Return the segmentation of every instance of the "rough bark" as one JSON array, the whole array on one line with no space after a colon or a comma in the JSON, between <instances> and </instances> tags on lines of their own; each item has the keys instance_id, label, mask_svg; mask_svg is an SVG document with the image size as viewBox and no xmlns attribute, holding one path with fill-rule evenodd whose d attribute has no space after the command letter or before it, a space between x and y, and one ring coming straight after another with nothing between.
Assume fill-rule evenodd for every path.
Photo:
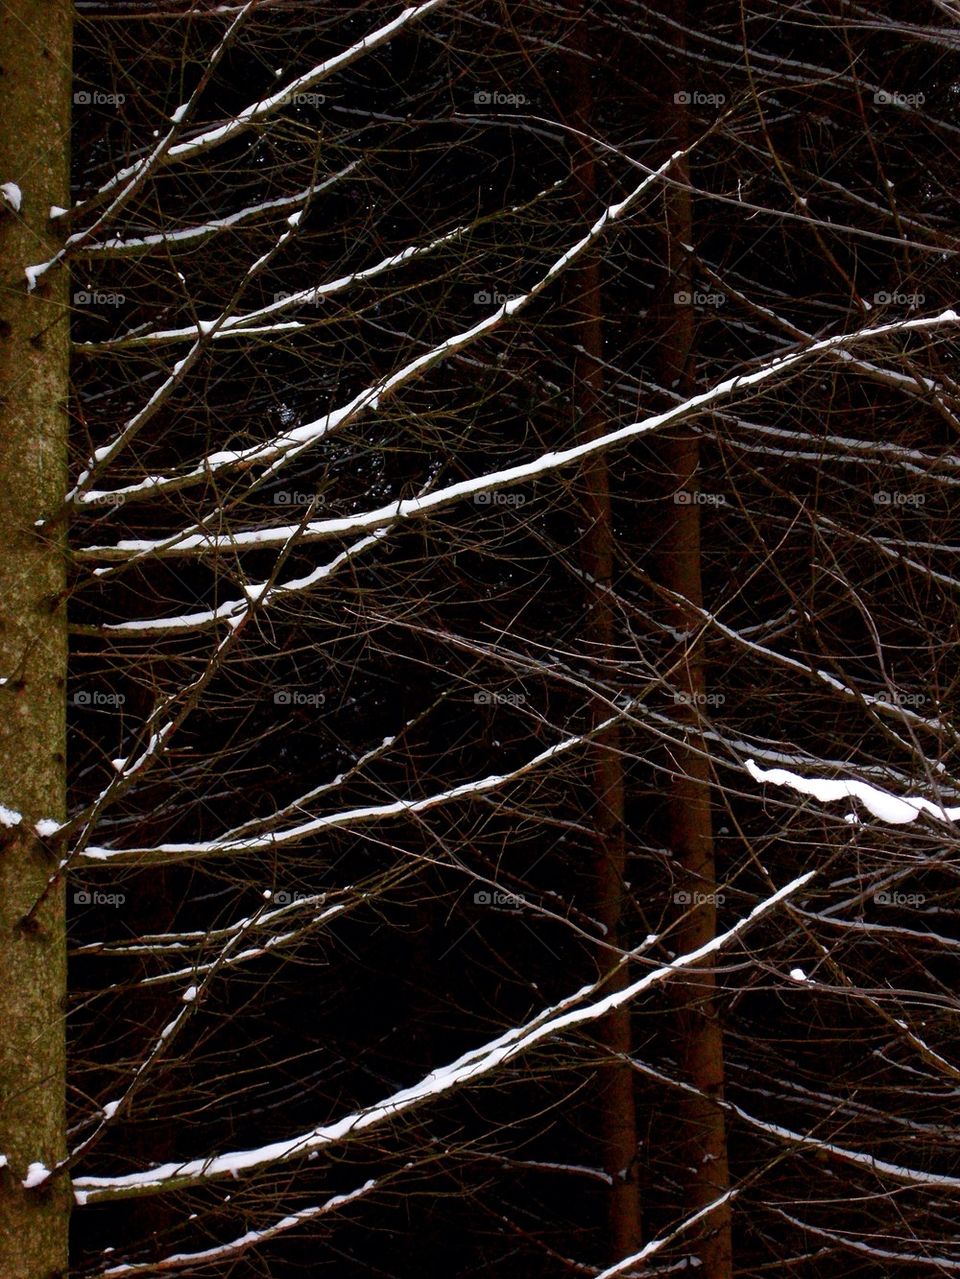
<instances>
[{"instance_id":1,"label":"rough bark","mask_svg":"<svg viewBox=\"0 0 960 1279\"><path fill-rule=\"evenodd\" d=\"M676 715L685 725L685 745L673 752L674 768L668 802L670 844L676 869L682 917L674 936L677 953L687 953L715 937L717 881L710 800L710 766L699 724L707 689L704 648L696 611L703 603L701 572L701 505L695 501L670 503L670 524L662 546L660 577L663 585L678 598L671 608L670 625L688 636L681 661L671 677L682 698ZM682 1077L696 1089L698 1094L683 1093L680 1101L685 1208L690 1214L716 1200L730 1186L724 1115L717 1103L723 1097L724 1072L722 1032L716 1009L714 973L696 968L676 982L678 1059ZM694 281L689 253L682 247L694 243L690 191L678 185L666 189L664 201L666 272L663 301L657 312L660 384L686 395L693 394ZM703 1279L730 1279L732 1272L730 1208L725 1204L707 1217L695 1245ZM680 429L662 437L662 456L673 493L696 494L700 461L699 437L692 429ZM674 150L688 145L687 109L675 96L687 88L675 74L664 71L664 129ZM687 20L685 3L671 3L669 13L678 34ZM689 181L686 162L673 171L679 185Z\"/></svg>"},{"instance_id":2,"label":"rough bark","mask_svg":"<svg viewBox=\"0 0 960 1279\"><path fill-rule=\"evenodd\" d=\"M0 1273L6 1279L46 1279L66 1273L70 1194L66 1178L28 1189L21 1185L31 1164L54 1165L65 1153L65 1065L64 1010L67 977L63 884L43 895L57 855L33 830L38 818L62 820L65 814L65 700L66 654L65 559L62 532L39 534L34 522L57 511L65 491L67 461L68 327L66 273L51 272L36 293L27 292L23 267L47 259L60 245L49 218L50 206L68 204L72 8L68 0L8 0L0 25L0 87L4 114L0 130L0 183L17 183L23 194L19 213L4 205L0 215L0 505L3 515L0 585L0 779L0 803L23 816L19 823L0 827L0 1148L7 1164L0 1170Z\"/></svg>"},{"instance_id":3,"label":"rough bark","mask_svg":"<svg viewBox=\"0 0 960 1279\"><path fill-rule=\"evenodd\" d=\"M625 1006L601 1021L597 1034L606 1056L597 1078L602 1165L612 1180L608 1200L609 1255L614 1262L640 1249L641 1213L637 1169L637 1131L633 1073L628 1060L632 1048L630 1010ZM625 902L625 787L619 728L613 725L596 738L591 778L594 796L596 912L605 929L605 941L616 948L621 944L621 923ZM616 564L607 458L599 453L583 467L580 498L585 530L580 546L580 562L586 578L587 617L584 636L588 657L601 669L616 659L616 619L609 592ZM606 429L601 406L604 385L602 301L599 259L592 251L570 281L575 317L572 409L581 438L595 438ZM587 134L592 133L593 101L589 57L575 55L568 60L571 125ZM589 146L578 139L572 143L581 215L585 223L597 216L595 164ZM589 54L589 25L578 0L567 7L576 17L568 39L579 54ZM607 990L624 987L628 976L622 969L611 976ZM594 713L595 724L609 717L608 707L599 704Z\"/></svg>"}]
</instances>

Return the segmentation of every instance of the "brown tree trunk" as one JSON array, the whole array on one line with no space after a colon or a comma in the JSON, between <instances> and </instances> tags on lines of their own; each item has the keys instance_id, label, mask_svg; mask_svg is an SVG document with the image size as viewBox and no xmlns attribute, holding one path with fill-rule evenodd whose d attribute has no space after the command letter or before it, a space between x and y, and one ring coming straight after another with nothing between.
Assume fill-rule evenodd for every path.
<instances>
[{"instance_id":1,"label":"brown tree trunk","mask_svg":"<svg viewBox=\"0 0 960 1279\"><path fill-rule=\"evenodd\" d=\"M668 803L670 840L683 916L675 935L678 954L692 951L715 936L717 883L710 802L710 766L698 724L707 689L701 623L696 611L703 601L701 574L701 506L695 501L670 503L670 526L662 545L660 580L679 600L670 606L672 627L690 637L671 680L683 699L677 707L678 717L685 725L683 746L674 751L674 771ZM717 1200L729 1187L724 1113L716 1103L722 1099L724 1078L722 1033L715 1002L716 981L712 972L695 969L676 982L678 1057L682 1077L698 1091L681 1095L682 1155L686 1210L691 1213ZM690 191L677 186L665 189L664 206L667 277L656 323L659 340L658 375L661 384L686 395L693 394L694 280L690 256L683 246L694 244ZM701 1279L730 1279L732 1272L730 1209L725 1203L706 1218L696 1240ZM663 437L661 454L674 494L698 492L699 438L693 431L680 428ZM664 119L671 150L687 146L687 109L676 97L687 87L675 73L664 71ZM686 4L677 0L667 5L679 53L683 49L680 27L687 21ZM673 170L675 180L686 185L689 176L685 160Z\"/></svg>"},{"instance_id":2,"label":"brown tree trunk","mask_svg":"<svg viewBox=\"0 0 960 1279\"><path fill-rule=\"evenodd\" d=\"M640 1199L637 1178L637 1131L633 1073L628 1060L632 1048L630 1011L625 1006L599 1022L598 1036L606 1057L597 1074L602 1165L612 1181L608 1199L609 1253L613 1262L639 1250L641 1237ZM624 777L619 729L614 725L597 737L591 778L594 796L596 910L608 944L619 947L625 896ZM615 561L608 467L605 456L597 453L583 468L580 495L585 530L580 549L580 564L586 576L587 621L584 635L588 657L600 666L615 659L615 617L609 594ZM600 405L603 391L602 308L599 260L592 251L569 282L575 319L572 410L582 438L596 438L606 429ZM576 55L568 60L567 71L570 88L569 123L588 134L592 130L593 105L589 57ZM581 216L586 223L597 214L595 168L590 146L577 139L572 144ZM582 0L571 0L567 10L575 15L568 42L582 55L590 54L589 21L582 16ZM606 989L611 991L625 986L628 974L622 969L611 978ZM598 706L593 713L595 723L610 717L608 707Z\"/></svg>"},{"instance_id":3,"label":"brown tree trunk","mask_svg":"<svg viewBox=\"0 0 960 1279\"><path fill-rule=\"evenodd\" d=\"M66 272L52 271L35 293L27 293L24 267L48 259L60 247L49 220L50 206L68 204L72 4L67 0L7 0L0 22L0 92L4 108L0 135L0 183L16 184L23 194L19 212L13 189L0 212L0 504L4 515L0 552L0 743L0 803L21 816L18 823L8 814L0 828L0 1149L0 1274L5 1279L46 1279L66 1273L70 1192L66 1177L47 1186L23 1187L30 1165L53 1167L65 1154L65 1016L66 968L64 894L62 884L31 914L55 866L55 857L33 830L40 817L62 821L65 815L65 680L66 676L65 557L62 533L38 534L34 522L57 511L66 489L69 333Z\"/></svg>"}]
</instances>

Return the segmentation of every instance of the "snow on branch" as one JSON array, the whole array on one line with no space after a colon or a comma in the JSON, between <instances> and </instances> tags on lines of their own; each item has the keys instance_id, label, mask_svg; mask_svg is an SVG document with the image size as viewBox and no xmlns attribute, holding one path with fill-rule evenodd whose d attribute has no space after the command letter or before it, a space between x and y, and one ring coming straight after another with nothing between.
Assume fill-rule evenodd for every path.
<instances>
[{"instance_id":1,"label":"snow on branch","mask_svg":"<svg viewBox=\"0 0 960 1279\"><path fill-rule=\"evenodd\" d=\"M640 196L692 148L676 152L649 174L617 205L608 206L583 237L553 262L546 272L524 293L508 300L478 323L459 332L414 359L374 385L361 390L348 403L264 443L242 450L220 450L205 457L193 470L182 476L150 477L133 486L117 490L115 495L155 494L159 488L183 486L197 480L206 479L228 468L246 468L261 462L272 463L265 475L275 473L280 466L355 420L363 412L376 410L382 401L438 363L496 329L527 306L600 236L609 224L621 218L637 202ZM415 252L429 252L437 246L462 234L459 227L418 250L415 245L369 268L370 275L396 265ZM96 462L113 457L119 445L115 444L96 450ZM332 290L353 282L353 275L325 286ZM288 304L287 298L263 310L272 312ZM199 322L203 335L211 332L211 321ZM68 499L80 501L84 495L75 489ZM106 495L98 492L87 499L102 502ZM77 488L90 488L82 475ZM172 540L179 545L184 535L175 535ZM249 315L241 318L249 323L254 317ZM254 331L245 327L244 336ZM304 296L318 291L306 290Z\"/></svg>"},{"instance_id":2,"label":"snow on branch","mask_svg":"<svg viewBox=\"0 0 960 1279\"><path fill-rule=\"evenodd\" d=\"M370 51L389 41L405 28L412 25L443 4L446 0L427 0L422 4L406 8L395 18L343 51L319 64L269 96L248 106L237 115L219 126L205 130L192 138L168 147L158 162L166 165L175 161L191 159L230 139L265 120L292 100L295 95L306 91L356 61ZM110 181L100 188L94 200L100 200L132 179L140 179L143 162L119 170Z\"/></svg>"},{"instance_id":3,"label":"snow on branch","mask_svg":"<svg viewBox=\"0 0 960 1279\"><path fill-rule=\"evenodd\" d=\"M292 308L317 303L358 283L365 282L391 269L428 254L440 247L460 240L469 228L464 225L458 225L425 244L413 244L371 265L319 285L289 293L275 301L248 313L227 317L211 335L215 338L243 337L271 332L278 326L260 327L261 322ZM77 348L80 353L179 343L195 340L199 325L142 333L96 343L86 343ZM211 327L214 320L200 320L201 332ZM160 483L154 480L150 489L154 492ZM125 496L135 489L123 490Z\"/></svg>"},{"instance_id":4,"label":"snow on branch","mask_svg":"<svg viewBox=\"0 0 960 1279\"><path fill-rule=\"evenodd\" d=\"M400 1115L503 1066L538 1043L550 1039L572 1027L587 1025L635 999L640 993L660 985L738 940L750 926L811 880L816 872L801 874L767 898L730 929L666 965L654 969L636 981L597 999L607 975L546 1009L525 1024L511 1028L494 1040L467 1052L453 1062L435 1070L410 1087L398 1091L382 1101L349 1114L339 1120L266 1146L152 1167L142 1171L116 1176L81 1176L72 1181L77 1203L82 1205L111 1199L126 1198L203 1184L217 1178L260 1170L332 1147L355 1135L389 1122Z\"/></svg>"},{"instance_id":5,"label":"snow on branch","mask_svg":"<svg viewBox=\"0 0 960 1279\"><path fill-rule=\"evenodd\" d=\"M185 357L174 364L171 371L145 404L126 423L110 444L97 448L65 500L69 503L82 497L92 484L99 470L108 465L153 418L161 407L168 401L191 368L199 361L209 342L229 319L231 311L246 288L295 234L302 214L299 210L287 219L286 229L281 232L270 249L250 265L239 283L234 285L232 298L215 321L202 321L198 324L191 349Z\"/></svg>"},{"instance_id":6,"label":"snow on branch","mask_svg":"<svg viewBox=\"0 0 960 1279\"><path fill-rule=\"evenodd\" d=\"M377 1179L370 1179L355 1190L333 1196L322 1204L293 1213L260 1230L250 1231L230 1241L210 1247L198 1252L173 1254L153 1262L121 1263L100 1271L97 1279L122 1279L126 1276L166 1273L218 1261L233 1261L253 1248L265 1243L290 1230L336 1210L369 1194L378 1184Z\"/></svg>"},{"instance_id":7,"label":"snow on branch","mask_svg":"<svg viewBox=\"0 0 960 1279\"><path fill-rule=\"evenodd\" d=\"M360 165L360 160L354 160L337 172L297 193L245 207L229 215L200 224L171 231L148 234L141 237L130 236L114 238L88 244L79 249L75 256L84 259L109 259L147 254L155 251L191 248L223 230L231 229L246 222L300 207L312 197L348 176ZM196 335L196 328L188 331L192 337Z\"/></svg>"},{"instance_id":8,"label":"snow on branch","mask_svg":"<svg viewBox=\"0 0 960 1279\"><path fill-rule=\"evenodd\" d=\"M80 548L75 553L76 559L118 561L152 555L163 556L201 555L283 545L295 531L303 542L333 538L382 526L390 521L417 518L482 492L510 487L550 473L636 437L660 429L732 395L776 378L797 364L848 345L895 333L931 329L960 322L960 314L950 309L935 316L899 321L829 337L796 352L774 358L751 373L734 375L664 411L563 450L553 450L523 464L467 479L437 490L426 496L397 501L371 511L301 525L255 529L221 536L207 531L175 534L163 540L125 539L115 545ZM622 203L607 210L589 234L562 257L530 292L503 304L495 314L465 333L458 334L389 378L378 394L367 402L374 409L379 399L397 380L440 360L446 352L452 351L493 326L503 315L515 313L590 240L599 227L622 210L650 180L661 175L683 152L678 152Z\"/></svg>"},{"instance_id":9,"label":"snow on branch","mask_svg":"<svg viewBox=\"0 0 960 1279\"><path fill-rule=\"evenodd\" d=\"M831 802L838 799L858 798L873 816L888 824L905 824L913 821L924 811L944 822L954 822L960 819L960 807L946 808L925 798L916 796L898 797L860 780L805 778L784 769L761 770L751 758L744 764L753 780L790 788L802 794L810 795L823 802ZM856 820L851 813L846 820Z\"/></svg>"},{"instance_id":10,"label":"snow on branch","mask_svg":"<svg viewBox=\"0 0 960 1279\"><path fill-rule=\"evenodd\" d=\"M897 1264L912 1263L929 1267L939 1273L960 1271L960 1261L948 1258L941 1255L926 1255L919 1253L898 1252L853 1238L851 1234L828 1230L795 1217L779 1208L773 1208L778 1215L799 1229L831 1242L841 1248L885 1262L892 1262ZM910 1242L916 1244L917 1240L913 1237Z\"/></svg>"},{"instance_id":11,"label":"snow on branch","mask_svg":"<svg viewBox=\"0 0 960 1279\"><path fill-rule=\"evenodd\" d=\"M162 136L147 156L136 164L122 171L91 200L74 207L74 214L100 203L115 191L107 209L98 215L94 222L84 230L70 236L64 246L49 260L25 268L28 291L33 291L46 273L65 260L104 229L145 183L149 175L168 161L173 142L196 106L214 72L257 0L247 0L208 60L204 72L189 99L175 109ZM51 210L51 216L64 216L64 210Z\"/></svg>"},{"instance_id":12,"label":"snow on branch","mask_svg":"<svg viewBox=\"0 0 960 1279\"><path fill-rule=\"evenodd\" d=\"M709 1216L719 1208L735 1199L739 1193L735 1188L725 1192L686 1218L668 1234L650 1241L637 1252L623 1259L599 1273L595 1279L617 1279L622 1276L634 1275L639 1276L648 1272L643 1268L637 1270L633 1269L664 1249L689 1229Z\"/></svg>"},{"instance_id":13,"label":"snow on branch","mask_svg":"<svg viewBox=\"0 0 960 1279\"><path fill-rule=\"evenodd\" d=\"M590 732L568 737L537 754L507 773L489 775L416 800L399 799L385 804L360 807L324 815L285 829L242 838L233 838L195 843L177 843L161 844L152 848L122 849L86 847L80 855L84 860L106 863L135 862L138 866L157 861L168 862L203 856L243 854L270 850L289 844L296 844L325 830L356 826L424 812L447 803L481 796L520 778L609 728L620 716L615 716L594 727Z\"/></svg>"}]
</instances>

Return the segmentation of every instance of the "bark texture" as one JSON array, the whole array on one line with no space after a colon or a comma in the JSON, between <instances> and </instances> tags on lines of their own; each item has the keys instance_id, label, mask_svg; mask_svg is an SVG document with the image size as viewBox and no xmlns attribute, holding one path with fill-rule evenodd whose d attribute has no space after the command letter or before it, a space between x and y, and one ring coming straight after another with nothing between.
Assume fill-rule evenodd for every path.
<instances>
[{"instance_id":1,"label":"bark texture","mask_svg":"<svg viewBox=\"0 0 960 1279\"><path fill-rule=\"evenodd\" d=\"M66 272L53 269L34 293L27 292L24 267L48 259L60 246L49 217L50 205L67 206L71 73L71 6L68 0L10 0L0 21L0 92L4 108L0 133L0 183L15 183L23 194L19 212L5 205L0 214L0 508L3 514L0 556L0 746L0 803L23 816L19 823L0 827L0 1151L8 1161L0 1171L0 1274L5 1279L48 1279L66 1273L70 1192L66 1177L27 1189L22 1184L32 1163L52 1167L65 1153L65 1061L64 1012L66 985L65 907L62 883L45 893L58 854L33 829L39 818L62 820L65 814L65 736L66 656L65 557L62 530L39 534L34 522L57 511L66 488L69 319Z\"/></svg>"},{"instance_id":2,"label":"bark texture","mask_svg":"<svg viewBox=\"0 0 960 1279\"><path fill-rule=\"evenodd\" d=\"M669 623L687 639L671 681L683 697L676 710L685 727L684 745L674 752L674 769L668 803L670 844L676 870L682 917L675 935L678 954L694 950L715 936L717 880L710 799L710 765L699 724L707 690L702 627L696 610L703 604L701 564L701 505L697 502L700 440L694 430L680 428L663 437L662 456L673 492L694 499L670 504L671 524L663 544L661 582L676 598ZM722 1031L716 1008L714 973L696 968L676 982L678 1058L682 1078L697 1091L681 1094L682 1154L686 1212L693 1213L718 1199L730 1188L724 1114L718 1103L723 1098L724 1070ZM658 317L659 348L658 373L661 384L686 396L693 395L694 281L690 253L683 247L694 243L688 168L685 161L673 171L677 185L666 188L664 203L665 282ZM706 1218L695 1242L701 1279L730 1279L732 1268L730 1206L723 1204ZM681 98L686 86L664 69L664 124L672 150L688 145L687 111ZM682 46L682 32L687 20L686 4L674 2L668 6L676 43Z\"/></svg>"},{"instance_id":3,"label":"bark texture","mask_svg":"<svg viewBox=\"0 0 960 1279\"><path fill-rule=\"evenodd\" d=\"M633 1070L628 1062L632 1046L630 1008L625 1006L602 1020L597 1032L606 1057L598 1072L599 1128L603 1167L612 1180L608 1198L608 1239L610 1260L617 1261L640 1249L641 1211L637 1169L637 1128ZM596 738L593 765L596 911L610 946L620 947L625 897L625 783L620 730L615 724ZM610 592L615 566L615 548L607 457L598 453L583 468L580 501L586 527L580 548L580 563L587 580L586 653L599 670L616 662L616 619ZM596 438L606 429L601 403L604 388L602 298L599 258L592 251L572 278L575 356L572 405L581 439ZM570 123L584 134L592 134L593 96L590 78L589 19L583 16L580 0L567 7L577 15L568 40L578 53L567 61L571 98ZM589 145L578 138L573 144L581 218L586 226L597 214L595 163ZM612 991L626 986L628 974L622 967L613 973L606 989ZM593 713L595 724L609 717L608 708L599 704Z\"/></svg>"}]
</instances>

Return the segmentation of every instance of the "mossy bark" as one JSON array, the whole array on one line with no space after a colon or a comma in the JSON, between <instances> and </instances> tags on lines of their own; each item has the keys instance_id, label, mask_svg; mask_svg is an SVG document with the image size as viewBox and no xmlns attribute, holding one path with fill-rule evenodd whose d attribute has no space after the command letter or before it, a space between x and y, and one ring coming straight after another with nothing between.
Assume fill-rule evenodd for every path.
<instances>
[{"instance_id":1,"label":"mossy bark","mask_svg":"<svg viewBox=\"0 0 960 1279\"><path fill-rule=\"evenodd\" d=\"M66 1273L70 1194L66 1177L27 1189L22 1184L31 1163L54 1167L65 1154L65 903L62 883L48 888L58 855L33 829L39 818L62 820L65 814L65 681L66 677L65 556L61 523L54 532L38 532L36 522L55 513L63 499L67 477L69 318L66 272L59 267L48 273L35 291L27 291L24 267L49 259L61 245L49 216L51 206L68 204L72 5L66 0L7 0L0 23L0 183L15 183L22 193L21 208L0 208L0 677L0 803L23 816L18 824L0 826L0 1150L7 1162L0 1170L0 1274L5 1279L48 1279Z\"/></svg>"}]
</instances>

